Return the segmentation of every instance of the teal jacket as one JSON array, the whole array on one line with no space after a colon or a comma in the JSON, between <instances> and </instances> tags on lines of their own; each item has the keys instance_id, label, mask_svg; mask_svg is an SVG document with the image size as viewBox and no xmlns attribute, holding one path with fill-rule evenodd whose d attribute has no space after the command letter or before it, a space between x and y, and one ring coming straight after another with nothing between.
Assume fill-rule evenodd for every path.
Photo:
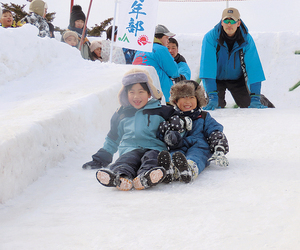
<instances>
[{"instance_id":1,"label":"teal jacket","mask_svg":"<svg viewBox=\"0 0 300 250\"><path fill-rule=\"evenodd\" d=\"M136 53L132 65L143 65L152 66L156 69L160 82L161 88L167 103L169 100L170 94L170 90L173 84L172 78L178 78L179 76L178 68L176 63L166 47L159 43L158 44L159 39L155 39L153 46L152 52L148 52L138 51Z\"/></svg>"},{"instance_id":2,"label":"teal jacket","mask_svg":"<svg viewBox=\"0 0 300 250\"><path fill-rule=\"evenodd\" d=\"M159 125L163 121L169 118L173 114L174 110L172 106L162 106L158 100L151 99L143 108L138 110L130 106L125 108L121 107L113 116L111 120L111 129L106 137L103 149L112 155L118 150L120 156L135 149L151 149L160 151L167 150L165 143L158 139L156 135Z\"/></svg>"},{"instance_id":3,"label":"teal jacket","mask_svg":"<svg viewBox=\"0 0 300 250\"><path fill-rule=\"evenodd\" d=\"M239 28L241 35L239 40L235 42L231 51L229 53L227 45L224 41L221 40L221 34L222 28L221 22L205 35L202 43L202 47L200 65L200 71L199 78L204 79L204 86L207 92L213 91L210 86L206 86L206 82L205 79L230 80L236 80L240 78L243 73L239 54L239 50L243 49L244 57L244 61L248 78L247 82L249 89L251 89L251 85L265 80L265 77L259 56L253 39L244 23L242 21Z\"/></svg>"}]
</instances>

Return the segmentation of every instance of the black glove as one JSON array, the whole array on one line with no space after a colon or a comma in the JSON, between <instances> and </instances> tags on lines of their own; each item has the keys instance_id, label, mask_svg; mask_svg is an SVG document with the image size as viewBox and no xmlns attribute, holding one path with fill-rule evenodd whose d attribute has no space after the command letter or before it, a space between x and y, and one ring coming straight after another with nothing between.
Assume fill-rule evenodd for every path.
<instances>
[{"instance_id":1,"label":"black glove","mask_svg":"<svg viewBox=\"0 0 300 250\"><path fill-rule=\"evenodd\" d=\"M91 168L92 169L97 169L103 167L105 167L111 163L112 161L113 156L108 152L104 149L101 148L97 153L92 156L93 160L93 161L85 163L82 167L82 168L87 169Z\"/></svg>"},{"instance_id":2,"label":"black glove","mask_svg":"<svg viewBox=\"0 0 300 250\"><path fill-rule=\"evenodd\" d=\"M213 131L210 135L208 139L208 143L210 147L211 152L213 153L217 151L223 151L224 154L226 154L229 152L229 148L227 139L223 132L219 131Z\"/></svg>"},{"instance_id":3,"label":"black glove","mask_svg":"<svg viewBox=\"0 0 300 250\"><path fill-rule=\"evenodd\" d=\"M181 137L180 133L177 131L168 130L165 134L164 139L165 143L170 146L176 146L180 143L182 138Z\"/></svg>"},{"instance_id":4,"label":"black glove","mask_svg":"<svg viewBox=\"0 0 300 250\"><path fill-rule=\"evenodd\" d=\"M180 119L178 115L176 115L172 117L171 116L170 121L165 121L161 122L158 128L157 135L157 136L160 140L164 141L164 136L167 131L169 131L169 130L182 132L183 130L184 122Z\"/></svg>"},{"instance_id":5,"label":"black glove","mask_svg":"<svg viewBox=\"0 0 300 250\"><path fill-rule=\"evenodd\" d=\"M175 78L169 78L172 80L173 84L175 84L181 81L186 80L186 77L185 76L180 74L179 77Z\"/></svg>"},{"instance_id":6,"label":"black glove","mask_svg":"<svg viewBox=\"0 0 300 250\"><path fill-rule=\"evenodd\" d=\"M103 163L102 162L98 162L93 160L93 161L88 162L83 165L82 168L85 169L99 169L103 167L105 167Z\"/></svg>"}]
</instances>

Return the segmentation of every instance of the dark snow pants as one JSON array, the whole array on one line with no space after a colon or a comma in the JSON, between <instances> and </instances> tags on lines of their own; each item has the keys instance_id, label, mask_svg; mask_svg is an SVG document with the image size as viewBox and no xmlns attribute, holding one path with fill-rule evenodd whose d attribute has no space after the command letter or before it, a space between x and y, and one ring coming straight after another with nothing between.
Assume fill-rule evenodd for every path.
<instances>
[{"instance_id":1,"label":"dark snow pants","mask_svg":"<svg viewBox=\"0 0 300 250\"><path fill-rule=\"evenodd\" d=\"M251 100L249 92L247 86L246 86L244 77L243 76L236 80L216 80L217 86L219 105L223 109L226 105L225 96L226 90L227 88L230 92L237 105L241 108L247 108L250 104Z\"/></svg>"},{"instance_id":2,"label":"dark snow pants","mask_svg":"<svg viewBox=\"0 0 300 250\"><path fill-rule=\"evenodd\" d=\"M115 174L124 175L125 175L133 179L138 175L158 166L157 159L157 158L159 151L157 150L148 150L137 149L132 151L131 151L120 156L115 162L116 163L111 164L108 166Z\"/></svg>"}]
</instances>

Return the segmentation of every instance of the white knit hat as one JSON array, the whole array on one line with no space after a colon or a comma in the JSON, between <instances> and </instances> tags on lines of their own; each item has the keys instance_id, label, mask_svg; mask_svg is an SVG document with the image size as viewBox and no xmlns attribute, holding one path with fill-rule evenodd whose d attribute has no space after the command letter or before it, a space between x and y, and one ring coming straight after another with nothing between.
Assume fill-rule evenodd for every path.
<instances>
[{"instance_id":1,"label":"white knit hat","mask_svg":"<svg viewBox=\"0 0 300 250\"><path fill-rule=\"evenodd\" d=\"M92 52L98 48L102 48L102 44L101 41L92 41L89 47L91 52Z\"/></svg>"}]
</instances>

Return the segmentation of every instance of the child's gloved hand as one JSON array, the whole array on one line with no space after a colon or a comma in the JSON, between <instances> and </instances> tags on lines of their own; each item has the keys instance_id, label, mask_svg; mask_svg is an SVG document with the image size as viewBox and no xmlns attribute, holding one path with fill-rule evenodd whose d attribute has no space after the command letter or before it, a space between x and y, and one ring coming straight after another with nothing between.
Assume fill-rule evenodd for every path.
<instances>
[{"instance_id":1,"label":"child's gloved hand","mask_svg":"<svg viewBox=\"0 0 300 250\"><path fill-rule=\"evenodd\" d=\"M215 161L216 164L222 166L222 167L226 167L230 164L229 163L226 157L224 151L225 153L225 148L222 146L217 145L215 148L215 150L212 156L208 159L209 163L211 161Z\"/></svg>"},{"instance_id":2,"label":"child's gloved hand","mask_svg":"<svg viewBox=\"0 0 300 250\"><path fill-rule=\"evenodd\" d=\"M177 115L170 117L169 125L170 123L169 129L173 131L179 131L180 133L183 132L184 126L184 121Z\"/></svg>"},{"instance_id":3,"label":"child's gloved hand","mask_svg":"<svg viewBox=\"0 0 300 250\"><path fill-rule=\"evenodd\" d=\"M227 167L229 164L228 160L224 154L225 153L221 151L217 151L212 155L213 156L209 158L208 161L215 161L216 164L221 166L223 167Z\"/></svg>"},{"instance_id":4,"label":"child's gloved hand","mask_svg":"<svg viewBox=\"0 0 300 250\"><path fill-rule=\"evenodd\" d=\"M178 115L176 115L172 117L171 116L170 121L165 121L161 122L159 126L158 131L159 134L164 136L167 131L169 131L169 130L182 132L184 127L184 121L181 120Z\"/></svg>"},{"instance_id":5,"label":"child's gloved hand","mask_svg":"<svg viewBox=\"0 0 300 250\"><path fill-rule=\"evenodd\" d=\"M172 146L177 146L180 142L181 140L181 136L179 132L177 131L168 130L165 134L164 139L164 141L167 145Z\"/></svg>"}]
</instances>

